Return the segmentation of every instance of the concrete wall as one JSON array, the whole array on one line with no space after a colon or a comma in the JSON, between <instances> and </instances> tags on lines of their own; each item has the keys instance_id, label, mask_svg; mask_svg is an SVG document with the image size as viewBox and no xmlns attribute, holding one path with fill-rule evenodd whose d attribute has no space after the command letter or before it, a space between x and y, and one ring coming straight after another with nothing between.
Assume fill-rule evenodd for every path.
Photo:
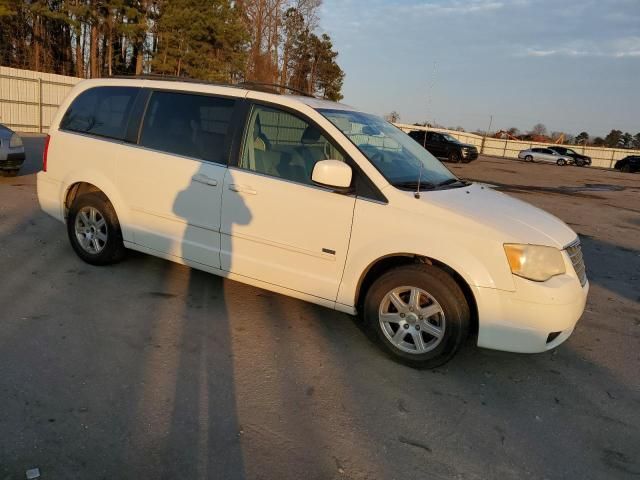
<instances>
[{"instance_id":1,"label":"concrete wall","mask_svg":"<svg viewBox=\"0 0 640 480\"><path fill-rule=\"evenodd\" d=\"M57 109L73 86L81 80L80 78L4 67L0 67L0 122L15 130L23 132L46 132Z\"/></svg>"},{"instance_id":2,"label":"concrete wall","mask_svg":"<svg viewBox=\"0 0 640 480\"><path fill-rule=\"evenodd\" d=\"M395 124L405 132L413 130L437 131L446 133L465 143L474 145L478 148L479 152L483 154L507 158L517 158L519 152L532 147L546 147L552 144L545 143L499 139L489 137L485 137L471 133L454 131L450 130L417 126L405 124ZM640 155L640 150L623 149L570 145L562 145L577 152L591 157L593 166L608 168L612 168L616 161L630 155Z\"/></svg>"}]
</instances>

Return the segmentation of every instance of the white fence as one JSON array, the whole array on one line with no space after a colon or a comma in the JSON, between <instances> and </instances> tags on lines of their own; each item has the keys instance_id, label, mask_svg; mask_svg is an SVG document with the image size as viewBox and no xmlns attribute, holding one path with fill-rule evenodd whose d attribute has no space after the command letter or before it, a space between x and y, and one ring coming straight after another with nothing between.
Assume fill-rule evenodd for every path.
<instances>
[{"instance_id":1,"label":"white fence","mask_svg":"<svg viewBox=\"0 0 640 480\"><path fill-rule=\"evenodd\" d=\"M73 86L81 80L80 78L4 67L0 67L0 122L15 130L25 132L46 132L57 109ZM470 133L400 124L396 125L407 132L411 130L430 130L446 132L463 142L477 146L481 154L510 158L517 158L518 152L533 146L545 146L549 144L491 138ZM568 147L591 157L593 166L611 168L617 160L632 154L640 155L640 150L619 149L577 146L572 145Z\"/></svg>"},{"instance_id":2,"label":"white fence","mask_svg":"<svg viewBox=\"0 0 640 480\"><path fill-rule=\"evenodd\" d=\"M417 126L405 124L395 124L405 132L413 130L438 131L446 133L456 138L462 142L476 146L481 154L489 155L507 158L517 158L519 152L532 147L546 147L552 144L546 143L500 139L489 137L485 137L471 133L454 131L450 130ZM640 150L608 148L577 145L561 145L592 158L592 165L605 168L612 168L617 160L621 159L629 155L640 155Z\"/></svg>"},{"instance_id":3,"label":"white fence","mask_svg":"<svg viewBox=\"0 0 640 480\"><path fill-rule=\"evenodd\" d=\"M73 86L82 79L79 78L4 67L0 67L0 123L20 132L46 132L57 109Z\"/></svg>"}]
</instances>

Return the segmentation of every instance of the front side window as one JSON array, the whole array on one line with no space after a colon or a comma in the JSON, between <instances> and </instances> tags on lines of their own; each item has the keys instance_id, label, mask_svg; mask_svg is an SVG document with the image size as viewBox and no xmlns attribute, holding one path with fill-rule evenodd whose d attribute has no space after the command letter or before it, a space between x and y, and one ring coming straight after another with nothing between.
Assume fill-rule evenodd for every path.
<instances>
[{"instance_id":1,"label":"front side window","mask_svg":"<svg viewBox=\"0 0 640 480\"><path fill-rule=\"evenodd\" d=\"M269 107L256 105L252 109L245 136L239 167L247 170L300 183L312 185L311 176L316 162L329 159L344 161L344 157L322 133L315 125L311 124L297 116L287 112Z\"/></svg>"},{"instance_id":2,"label":"front side window","mask_svg":"<svg viewBox=\"0 0 640 480\"><path fill-rule=\"evenodd\" d=\"M235 100L205 95L157 91L152 94L148 105L140 138L140 145L169 153L177 154L222 164L226 163L226 141L235 105Z\"/></svg>"},{"instance_id":3,"label":"front side window","mask_svg":"<svg viewBox=\"0 0 640 480\"><path fill-rule=\"evenodd\" d=\"M433 189L447 186L447 188L463 184L431 154L399 129L377 116L353 111L324 109L318 111L335 125L367 158L382 174L393 185L402 189L415 189L419 181L422 189Z\"/></svg>"},{"instance_id":4,"label":"front side window","mask_svg":"<svg viewBox=\"0 0 640 480\"><path fill-rule=\"evenodd\" d=\"M81 93L72 103L61 121L60 129L120 140L124 139L131 109L139 89L134 87L95 87Z\"/></svg>"}]
</instances>

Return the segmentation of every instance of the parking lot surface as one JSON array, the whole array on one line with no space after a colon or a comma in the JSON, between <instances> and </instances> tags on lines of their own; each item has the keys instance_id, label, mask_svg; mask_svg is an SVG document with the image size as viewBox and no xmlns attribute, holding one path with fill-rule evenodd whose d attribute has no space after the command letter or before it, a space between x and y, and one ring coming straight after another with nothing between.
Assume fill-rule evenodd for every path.
<instances>
[{"instance_id":1,"label":"parking lot surface","mask_svg":"<svg viewBox=\"0 0 640 480\"><path fill-rule=\"evenodd\" d=\"M581 236L591 287L587 309L572 337L556 351L534 355L521 355L477 349L471 341L448 365L433 371L416 371L390 361L367 339L349 316L133 252L123 263L105 268L85 265L69 247L64 226L39 211L34 186L42 138L26 137L28 161L18 178L0 178L0 479L22 479L29 468L39 468L43 479L202 479L567 479L639 478L640 470L640 175L572 167L562 167L483 157L469 165L449 165L459 176L487 183L563 218Z\"/></svg>"}]
</instances>

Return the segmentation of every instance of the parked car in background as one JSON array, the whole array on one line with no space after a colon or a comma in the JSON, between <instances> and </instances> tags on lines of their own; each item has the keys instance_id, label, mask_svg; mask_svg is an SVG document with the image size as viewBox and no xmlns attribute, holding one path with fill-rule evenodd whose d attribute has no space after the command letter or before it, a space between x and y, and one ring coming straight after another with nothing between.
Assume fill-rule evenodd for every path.
<instances>
[{"instance_id":1,"label":"parked car in background","mask_svg":"<svg viewBox=\"0 0 640 480\"><path fill-rule=\"evenodd\" d=\"M353 315L360 314L372 336L390 356L413 367L434 367L448 361L465 342L469 331L477 332L478 346L524 353L543 352L554 348L569 338L584 309L589 287L577 234L557 218L533 206L485 186L462 181L402 131L380 118L337 103L310 97L287 96L236 87L174 81L134 79L94 79L77 83L52 120L43 154L43 168L37 175L38 200L44 211L65 224L71 246L83 261L98 266L120 261L129 248Z\"/></svg>"},{"instance_id":2,"label":"parked car in background","mask_svg":"<svg viewBox=\"0 0 640 480\"><path fill-rule=\"evenodd\" d=\"M0 124L0 175L7 176L16 176L25 159L25 153L23 143L21 137L16 133L7 127Z\"/></svg>"},{"instance_id":3,"label":"parked car in background","mask_svg":"<svg viewBox=\"0 0 640 480\"><path fill-rule=\"evenodd\" d=\"M554 151L563 156L567 156L572 158L575 165L580 167L585 166L591 166L591 157L581 154L580 154L569 148L561 146L549 146L548 148L553 151Z\"/></svg>"},{"instance_id":4,"label":"parked car in background","mask_svg":"<svg viewBox=\"0 0 640 480\"><path fill-rule=\"evenodd\" d=\"M440 159L456 163L462 162L467 163L472 161L478 158L478 152L476 147L472 145L463 143L454 137L445 133L419 130L409 132L409 136L415 140L430 152L431 154Z\"/></svg>"},{"instance_id":5,"label":"parked car in background","mask_svg":"<svg viewBox=\"0 0 640 480\"><path fill-rule=\"evenodd\" d=\"M627 173L637 172L640 171L640 155L631 155L617 161L614 167L617 170Z\"/></svg>"},{"instance_id":6,"label":"parked car in background","mask_svg":"<svg viewBox=\"0 0 640 480\"><path fill-rule=\"evenodd\" d=\"M555 151L548 148L531 148L519 152L518 157L520 159L531 162L536 161L552 163L556 163L557 165L562 166L573 163L573 157L562 155Z\"/></svg>"}]
</instances>

